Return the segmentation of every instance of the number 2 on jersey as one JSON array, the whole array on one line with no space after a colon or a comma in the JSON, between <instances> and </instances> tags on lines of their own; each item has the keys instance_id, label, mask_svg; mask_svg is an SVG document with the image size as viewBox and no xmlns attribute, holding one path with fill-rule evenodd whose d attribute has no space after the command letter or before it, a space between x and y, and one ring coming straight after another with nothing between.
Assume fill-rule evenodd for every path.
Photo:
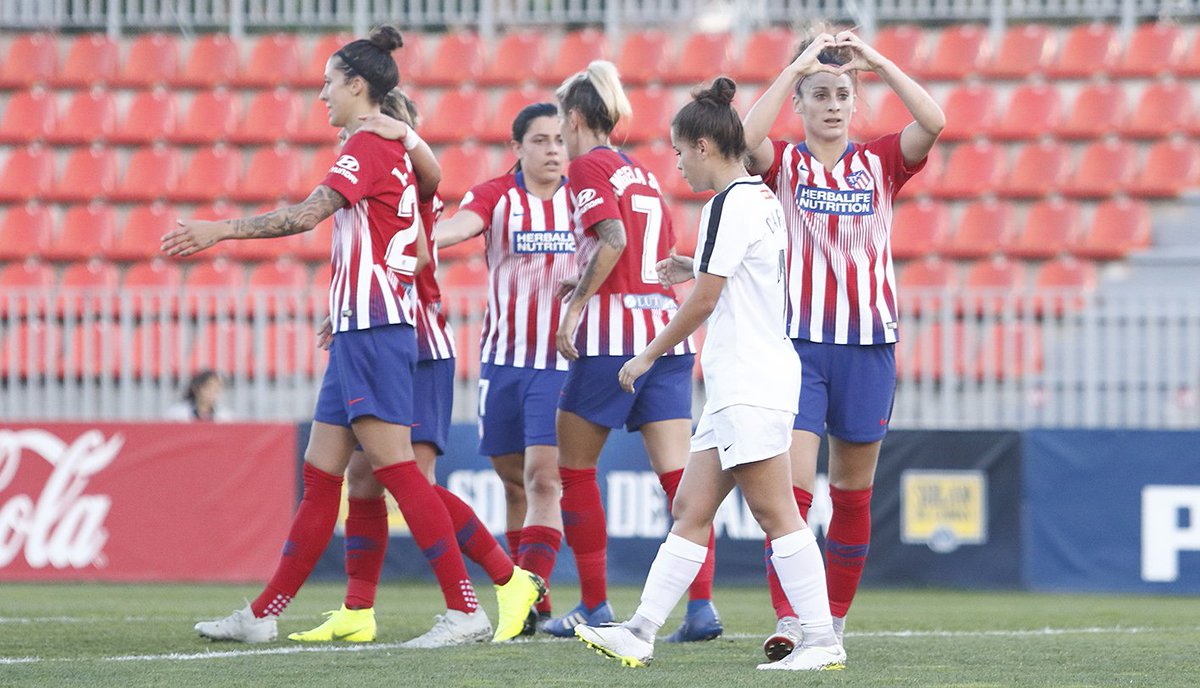
<instances>
[{"instance_id":1,"label":"number 2 on jersey","mask_svg":"<svg viewBox=\"0 0 1200 688\"><path fill-rule=\"evenodd\" d=\"M657 197L645 195L634 195L630 198L632 211L646 215L645 227L643 237L641 268L641 278L644 283L651 284L659 284L656 267L658 260L658 248L663 216L663 211L661 199Z\"/></svg>"},{"instance_id":2,"label":"number 2 on jersey","mask_svg":"<svg viewBox=\"0 0 1200 688\"><path fill-rule=\"evenodd\" d=\"M415 274L418 260L416 256L405 254L407 247L415 243L419 236L421 225L421 218L417 206L417 185L410 184L405 187L397 207L397 215L402 218L411 218L411 223L408 227L396 233L389 242L385 257L385 262L389 268L403 275L411 276ZM405 178L397 169L393 168L391 173L403 182Z\"/></svg>"}]
</instances>

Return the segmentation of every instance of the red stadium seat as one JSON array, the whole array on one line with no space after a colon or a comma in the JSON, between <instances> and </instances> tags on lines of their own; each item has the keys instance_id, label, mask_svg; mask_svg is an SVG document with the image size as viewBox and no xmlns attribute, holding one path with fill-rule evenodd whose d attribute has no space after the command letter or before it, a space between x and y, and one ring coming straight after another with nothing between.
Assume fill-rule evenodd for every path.
<instances>
[{"instance_id":1,"label":"red stadium seat","mask_svg":"<svg viewBox=\"0 0 1200 688\"><path fill-rule=\"evenodd\" d=\"M305 241L300 245L304 248L293 255L298 259L328 266L331 257L333 218L328 218L320 223L311 231L304 234ZM328 286L330 277L326 274L322 284Z\"/></svg>"},{"instance_id":2,"label":"red stadium seat","mask_svg":"<svg viewBox=\"0 0 1200 688\"><path fill-rule=\"evenodd\" d=\"M35 258L26 258L18 262L9 262L0 266L0 319L11 316L23 317L31 313L43 313L56 283L55 273L51 266ZM7 232L0 227L0 237L6 236ZM4 374L6 369L0 366L0 374Z\"/></svg>"},{"instance_id":3,"label":"red stadium seat","mask_svg":"<svg viewBox=\"0 0 1200 688\"><path fill-rule=\"evenodd\" d=\"M998 187L1005 175L1005 153L1001 147L985 141L963 142L955 148L948 159L944 173L933 190L933 194L947 198L973 198Z\"/></svg>"},{"instance_id":4,"label":"red stadium seat","mask_svg":"<svg viewBox=\"0 0 1200 688\"><path fill-rule=\"evenodd\" d=\"M31 90L17 92L8 98L7 106L3 111L3 119L0 119L0 144L24 144L48 139L56 129L57 115L56 100L54 94L40 87L35 87Z\"/></svg>"},{"instance_id":5,"label":"red stadium seat","mask_svg":"<svg viewBox=\"0 0 1200 688\"><path fill-rule=\"evenodd\" d=\"M167 138L174 142L192 144L205 144L226 140L236 128L239 118L238 101L224 87L209 91L200 91L194 97L178 130Z\"/></svg>"},{"instance_id":6,"label":"red stadium seat","mask_svg":"<svg viewBox=\"0 0 1200 688\"><path fill-rule=\"evenodd\" d=\"M604 33L595 29L588 28L567 33L559 44L555 56L543 74L542 85L556 87L573 74L586 68L591 61L605 59L608 51L607 39Z\"/></svg>"},{"instance_id":7,"label":"red stadium seat","mask_svg":"<svg viewBox=\"0 0 1200 688\"><path fill-rule=\"evenodd\" d=\"M326 33L318 36L306 57L302 57L300 68L291 84L296 86L318 88L322 81L326 64L336 51L357 38L353 35L348 33ZM403 55L396 52L394 57L401 70L401 82L405 81L406 72L400 59ZM402 50L408 51L412 34L403 35L405 45Z\"/></svg>"},{"instance_id":8,"label":"red stadium seat","mask_svg":"<svg viewBox=\"0 0 1200 688\"><path fill-rule=\"evenodd\" d=\"M1059 138L1072 139L1085 139L1098 138L1117 129L1124 120L1127 109L1127 99L1122 85L1106 82L1085 84L1076 96L1069 114L1056 133Z\"/></svg>"},{"instance_id":9,"label":"red stadium seat","mask_svg":"<svg viewBox=\"0 0 1200 688\"><path fill-rule=\"evenodd\" d=\"M178 125L179 118L177 101L174 93L164 88L158 87L151 90L139 91L134 94L123 119L119 120L116 128L108 138L114 143L139 145L167 139L173 136Z\"/></svg>"},{"instance_id":10,"label":"red stadium seat","mask_svg":"<svg viewBox=\"0 0 1200 688\"><path fill-rule=\"evenodd\" d=\"M3 222L0 226L0 261L10 261L21 260L31 256L40 256L45 254L53 238L54 222L50 209L35 202L20 205L9 206L3 217Z\"/></svg>"},{"instance_id":11,"label":"red stadium seat","mask_svg":"<svg viewBox=\"0 0 1200 688\"><path fill-rule=\"evenodd\" d=\"M274 318L283 315L291 317L312 315L310 308L310 290L316 290L310 281L307 266L284 255L275 261L263 262L250 270L247 281L247 304L249 313Z\"/></svg>"},{"instance_id":12,"label":"red stadium seat","mask_svg":"<svg viewBox=\"0 0 1200 688\"><path fill-rule=\"evenodd\" d=\"M234 80L239 68L239 56L237 46L226 33L208 33L197 36L193 43L189 57L184 67L172 82L173 86L187 88L206 89L229 84Z\"/></svg>"},{"instance_id":13,"label":"red stadium seat","mask_svg":"<svg viewBox=\"0 0 1200 688\"><path fill-rule=\"evenodd\" d=\"M1144 164L1127 189L1131 195L1146 198L1164 198L1176 196L1185 190L1196 187L1200 182L1200 149L1196 142L1179 137L1174 137L1155 142L1149 149Z\"/></svg>"},{"instance_id":14,"label":"red stadium seat","mask_svg":"<svg viewBox=\"0 0 1200 688\"><path fill-rule=\"evenodd\" d=\"M1010 198L1039 198L1058 191L1066 184L1070 174L1070 152L1065 144L1047 138L1041 141L1027 143L1018 150L1014 163L1009 173L997 190L998 195Z\"/></svg>"},{"instance_id":15,"label":"red stadium seat","mask_svg":"<svg viewBox=\"0 0 1200 688\"><path fill-rule=\"evenodd\" d=\"M670 134L670 123L676 111L674 93L670 88L652 87L631 89L627 94L632 110L632 115L628 120L624 119L618 122L612 134L612 140L619 146L636 144L651 141L668 141Z\"/></svg>"},{"instance_id":16,"label":"red stadium seat","mask_svg":"<svg viewBox=\"0 0 1200 688\"><path fill-rule=\"evenodd\" d=\"M44 84L50 80L56 72L58 63L58 51L57 40L53 35L45 33L22 33L14 36L5 59L0 60L0 89L26 89L36 84Z\"/></svg>"},{"instance_id":17,"label":"red stadium seat","mask_svg":"<svg viewBox=\"0 0 1200 688\"><path fill-rule=\"evenodd\" d=\"M995 79L1024 79L1032 75L1044 74L1054 58L1056 46L1055 32L1044 24L1025 23L1010 25L1006 30L994 58L982 70L985 76Z\"/></svg>"},{"instance_id":18,"label":"red stadium seat","mask_svg":"<svg viewBox=\"0 0 1200 688\"><path fill-rule=\"evenodd\" d=\"M923 258L939 252L947 239L949 224L949 212L944 204L924 198L918 200L899 203L895 209L892 223L893 227L890 243L893 258L900 260Z\"/></svg>"},{"instance_id":19,"label":"red stadium seat","mask_svg":"<svg viewBox=\"0 0 1200 688\"><path fill-rule=\"evenodd\" d=\"M71 206L65 211L59 231L44 254L47 259L61 261L78 261L90 258L107 256L115 242L116 230L116 219L114 210L110 205L100 202Z\"/></svg>"},{"instance_id":20,"label":"red stadium seat","mask_svg":"<svg viewBox=\"0 0 1200 688\"><path fill-rule=\"evenodd\" d=\"M1178 24L1164 21L1155 21L1140 24L1129 37L1124 53L1116 63L1113 70L1114 75L1125 78L1136 77L1151 77L1174 73L1185 54L1187 47L1183 30Z\"/></svg>"},{"instance_id":21,"label":"red stadium seat","mask_svg":"<svg viewBox=\"0 0 1200 688\"><path fill-rule=\"evenodd\" d=\"M899 198L908 199L930 195L940 182L945 168L943 147L935 145L928 154L923 168L906 182L899 193Z\"/></svg>"},{"instance_id":22,"label":"red stadium seat","mask_svg":"<svg viewBox=\"0 0 1200 688\"><path fill-rule=\"evenodd\" d=\"M479 77L479 84L485 86L517 86L524 83L532 83L538 80L546 66L546 50L544 32L534 30L524 30L509 32L497 41L494 55L486 63Z\"/></svg>"},{"instance_id":23,"label":"red stadium seat","mask_svg":"<svg viewBox=\"0 0 1200 688\"><path fill-rule=\"evenodd\" d=\"M1005 140L1035 139L1052 133L1059 127L1062 114L1062 105L1060 91L1057 87L1043 83L1021 84L1014 89L1004 113L992 129L991 133L994 138Z\"/></svg>"},{"instance_id":24,"label":"red stadium seat","mask_svg":"<svg viewBox=\"0 0 1200 688\"><path fill-rule=\"evenodd\" d=\"M1196 77L1200 77L1200 32L1193 29L1190 44L1185 51L1175 69L1176 75L1181 78Z\"/></svg>"},{"instance_id":25,"label":"red stadium seat","mask_svg":"<svg viewBox=\"0 0 1200 688\"><path fill-rule=\"evenodd\" d=\"M1066 37L1057 60L1050 65L1047 71L1048 76L1055 78L1081 78L1090 77L1098 73L1110 74L1119 52L1119 39L1115 25L1098 22L1087 24L1078 24L1067 30Z\"/></svg>"},{"instance_id":26,"label":"red stadium seat","mask_svg":"<svg viewBox=\"0 0 1200 688\"><path fill-rule=\"evenodd\" d=\"M290 139L298 128L301 111L300 96L291 90L282 87L269 91L260 91L251 99L250 104L237 127L229 137L229 141L236 144L271 144Z\"/></svg>"},{"instance_id":27,"label":"red stadium seat","mask_svg":"<svg viewBox=\"0 0 1200 688\"><path fill-rule=\"evenodd\" d=\"M896 355L897 374L900 379L931 383L939 382L948 375L962 376L965 368L964 361L966 357L963 351L964 331L962 323L944 324L935 320L925 327L905 329L897 344Z\"/></svg>"},{"instance_id":28,"label":"red stadium seat","mask_svg":"<svg viewBox=\"0 0 1200 688\"><path fill-rule=\"evenodd\" d=\"M973 201L967 205L957 223L957 228L948 241L942 247L940 252L943 256L961 259L978 259L1004 252L1012 241L1012 232L1011 209L1008 203L989 198Z\"/></svg>"},{"instance_id":29,"label":"red stadium seat","mask_svg":"<svg viewBox=\"0 0 1200 688\"><path fill-rule=\"evenodd\" d=\"M435 54L427 66L418 73L410 75L412 82L420 86L462 87L466 84L475 82L482 74L484 59L484 42L475 32L456 31L443 35L439 42Z\"/></svg>"},{"instance_id":30,"label":"red stadium seat","mask_svg":"<svg viewBox=\"0 0 1200 688\"><path fill-rule=\"evenodd\" d=\"M484 92L465 86L457 90L444 92L433 112L432 116L426 118L421 134L424 139L431 144L460 143L465 139L474 139L482 129L488 110L487 98Z\"/></svg>"},{"instance_id":31,"label":"red stadium seat","mask_svg":"<svg viewBox=\"0 0 1200 688\"><path fill-rule=\"evenodd\" d=\"M623 85L644 85L661 80L668 69L670 38L666 32L655 29L644 29L631 32L623 43L616 64Z\"/></svg>"},{"instance_id":32,"label":"red stadium seat","mask_svg":"<svg viewBox=\"0 0 1200 688\"><path fill-rule=\"evenodd\" d=\"M913 121L913 117L898 95L888 89L877 103L869 103L860 96L854 118L862 118L867 115L859 125L858 130L862 140L871 140L884 135L897 133ZM784 108L787 115L798 120L799 116L792 113L790 103Z\"/></svg>"},{"instance_id":33,"label":"red stadium seat","mask_svg":"<svg viewBox=\"0 0 1200 688\"><path fill-rule=\"evenodd\" d=\"M171 196L172 201L203 202L230 196L238 186L241 180L242 158L240 150L221 144L210 147L204 147L196 150L176 190Z\"/></svg>"},{"instance_id":34,"label":"red stadium seat","mask_svg":"<svg viewBox=\"0 0 1200 688\"><path fill-rule=\"evenodd\" d=\"M1016 239L1007 249L1007 254L1012 257L1026 259L1041 259L1052 258L1061 254L1076 240L1080 224L1080 211L1077 203L1057 197L1052 197L1032 204L1029 209Z\"/></svg>"},{"instance_id":35,"label":"red stadium seat","mask_svg":"<svg viewBox=\"0 0 1200 688\"><path fill-rule=\"evenodd\" d=\"M655 142L630 150L630 156L655 175L664 193L674 202L678 203L704 201L713 196L712 191L694 192L676 167L677 159L674 150L669 144L662 142Z\"/></svg>"},{"instance_id":36,"label":"red stadium seat","mask_svg":"<svg viewBox=\"0 0 1200 688\"><path fill-rule=\"evenodd\" d=\"M135 206L130 211L126 219L124 227L118 235L109 255L111 259L121 261L145 261L160 255L160 238L175 227L179 214L175 208L164 203L157 202L152 204Z\"/></svg>"},{"instance_id":37,"label":"red stadium seat","mask_svg":"<svg viewBox=\"0 0 1200 688\"><path fill-rule=\"evenodd\" d=\"M990 258L977 261L968 268L963 284L965 293L960 296L958 307L960 313L1001 315L1006 311L1017 307L1020 289L1025 280L1023 264L1000 256L994 256Z\"/></svg>"},{"instance_id":38,"label":"red stadium seat","mask_svg":"<svg viewBox=\"0 0 1200 688\"><path fill-rule=\"evenodd\" d=\"M781 27L768 27L757 31L750 35L743 50L741 58L732 69L732 75L741 89L745 84L767 84L773 81L792 59L796 43L796 36L790 31Z\"/></svg>"},{"instance_id":39,"label":"red stadium seat","mask_svg":"<svg viewBox=\"0 0 1200 688\"><path fill-rule=\"evenodd\" d=\"M514 88L503 91L498 104L486 119L483 129L479 133L478 137L481 142L500 144L509 142L512 137L512 123L517 115L525 106L540 102L555 103L553 94L531 86L518 89Z\"/></svg>"},{"instance_id":40,"label":"red stadium seat","mask_svg":"<svg viewBox=\"0 0 1200 688\"><path fill-rule=\"evenodd\" d=\"M996 122L996 98L994 90L988 84L969 83L952 88L943 105L946 117L946 126L941 135L941 139L945 141L965 140L989 135Z\"/></svg>"},{"instance_id":41,"label":"red stadium seat","mask_svg":"<svg viewBox=\"0 0 1200 688\"><path fill-rule=\"evenodd\" d=\"M135 263L124 270L122 282L122 302L127 301L133 312L140 313L143 318L177 315L179 308L179 298L182 281L182 272L177 262L157 258L151 261Z\"/></svg>"},{"instance_id":42,"label":"red stadium seat","mask_svg":"<svg viewBox=\"0 0 1200 688\"><path fill-rule=\"evenodd\" d=\"M1148 85L1136 101L1136 106L1129 119L1121 128L1121 134L1128 138L1159 138L1185 130L1191 117L1192 106L1191 83L1165 80Z\"/></svg>"},{"instance_id":43,"label":"red stadium seat","mask_svg":"<svg viewBox=\"0 0 1200 688\"><path fill-rule=\"evenodd\" d=\"M891 60L907 74L916 75L923 73L923 69L929 57L929 42L926 32L920 26L911 24L895 24L881 28L871 45ZM788 63L776 64L776 75ZM878 79L874 75L869 74L868 79Z\"/></svg>"},{"instance_id":44,"label":"red stadium seat","mask_svg":"<svg viewBox=\"0 0 1200 688\"><path fill-rule=\"evenodd\" d=\"M1043 263L1036 270L1033 282L1035 288L1034 311L1038 317L1050 312L1059 317L1068 311L1077 312L1084 307L1084 294L1095 289L1097 282L1097 271L1094 263L1087 261L1080 261L1071 256L1063 256Z\"/></svg>"},{"instance_id":45,"label":"red stadium seat","mask_svg":"<svg viewBox=\"0 0 1200 688\"><path fill-rule=\"evenodd\" d=\"M1107 197L1126 187L1132 178L1135 168L1136 155L1133 146L1128 142L1115 139L1106 139L1088 144L1084 149L1076 165L1075 170L1064 189L1064 193L1070 196L1085 198L1098 198Z\"/></svg>"},{"instance_id":46,"label":"red stadium seat","mask_svg":"<svg viewBox=\"0 0 1200 688\"><path fill-rule=\"evenodd\" d=\"M1146 202L1119 197L1102 201L1096 208L1087 232L1070 249L1074 256L1096 260L1116 260L1126 257L1131 251L1149 247L1151 240L1151 217Z\"/></svg>"},{"instance_id":47,"label":"red stadium seat","mask_svg":"<svg viewBox=\"0 0 1200 688\"><path fill-rule=\"evenodd\" d=\"M0 203L22 202L47 196L52 188L55 171L55 161L53 151L38 144L34 144L24 148L15 149L8 155L0 172Z\"/></svg>"},{"instance_id":48,"label":"red stadium seat","mask_svg":"<svg viewBox=\"0 0 1200 688\"><path fill-rule=\"evenodd\" d=\"M214 370L223 376L253 374L257 365L265 365L265 352L254 351L254 334L250 325L244 322L225 320L212 322L205 322L193 332L192 341L188 357L188 368L193 371L204 369ZM264 359L259 361L260 356Z\"/></svg>"},{"instance_id":49,"label":"red stadium seat","mask_svg":"<svg viewBox=\"0 0 1200 688\"><path fill-rule=\"evenodd\" d=\"M139 36L132 41L128 55L114 83L119 87L148 89L153 86L173 83L178 75L180 64L178 43L175 34L159 33L150 33Z\"/></svg>"},{"instance_id":50,"label":"red stadium seat","mask_svg":"<svg viewBox=\"0 0 1200 688\"><path fill-rule=\"evenodd\" d=\"M697 32L687 37L674 60L672 60L663 76L664 82L670 84L696 85L710 83L716 76L729 74L733 64L733 45L731 33L725 32L715 33Z\"/></svg>"},{"instance_id":51,"label":"red stadium seat","mask_svg":"<svg viewBox=\"0 0 1200 688\"><path fill-rule=\"evenodd\" d=\"M152 322L144 322L135 326L129 340L129 357L132 367L131 374L136 378L171 376L178 376L183 368L185 345L182 334L182 329L178 323L166 321L160 319Z\"/></svg>"},{"instance_id":52,"label":"red stadium seat","mask_svg":"<svg viewBox=\"0 0 1200 688\"><path fill-rule=\"evenodd\" d=\"M671 204L670 210L675 237L675 243L673 248L678 255L687 256L695 256L698 244L698 224L700 213L700 206L693 203L676 202Z\"/></svg>"},{"instance_id":53,"label":"red stadium seat","mask_svg":"<svg viewBox=\"0 0 1200 688\"><path fill-rule=\"evenodd\" d=\"M294 33L275 33L261 36L254 42L247 61L231 83L235 86L249 88L270 88L285 84L294 84L299 74L301 62L298 35ZM320 74L308 75L308 81L314 85L320 82Z\"/></svg>"},{"instance_id":54,"label":"red stadium seat","mask_svg":"<svg viewBox=\"0 0 1200 688\"><path fill-rule=\"evenodd\" d=\"M933 49L928 60L919 73L924 79L941 80L959 80L973 74L978 74L991 60L991 45L986 27L978 24L953 24L941 30L936 46Z\"/></svg>"},{"instance_id":55,"label":"red stadium seat","mask_svg":"<svg viewBox=\"0 0 1200 688\"><path fill-rule=\"evenodd\" d=\"M476 145L469 142L460 146L448 146L439 157L443 172L442 181L438 188L439 193L446 202L459 201L471 187L488 179L494 167L492 154L489 147Z\"/></svg>"},{"instance_id":56,"label":"red stadium seat","mask_svg":"<svg viewBox=\"0 0 1200 688\"><path fill-rule=\"evenodd\" d=\"M312 189L302 189L300 184L302 167L302 159L299 151L290 147L285 142L273 146L263 146L257 149L250 158L249 165L241 183L233 189L229 195L229 199L240 202L259 202L284 198L298 201Z\"/></svg>"},{"instance_id":57,"label":"red stadium seat","mask_svg":"<svg viewBox=\"0 0 1200 688\"><path fill-rule=\"evenodd\" d=\"M117 201L147 202L171 197L179 183L182 170L182 155L177 148L160 143L135 150L129 159L125 174L110 197Z\"/></svg>"},{"instance_id":58,"label":"red stadium seat","mask_svg":"<svg viewBox=\"0 0 1200 688\"><path fill-rule=\"evenodd\" d=\"M51 84L60 88L86 88L96 84L106 84L113 83L118 73L119 47L116 41L101 33L89 33L76 36L69 46L66 59L61 68L51 79Z\"/></svg>"},{"instance_id":59,"label":"red stadium seat","mask_svg":"<svg viewBox=\"0 0 1200 688\"><path fill-rule=\"evenodd\" d=\"M929 255L922 259L911 260L903 264L898 272L897 279L900 301L900 311L902 316L910 315L917 317L927 311L936 313L941 311L949 296L958 286L953 262L942 260L936 256Z\"/></svg>"},{"instance_id":60,"label":"red stadium seat","mask_svg":"<svg viewBox=\"0 0 1200 688\"><path fill-rule=\"evenodd\" d=\"M318 99L313 99L308 103L300 102L301 108L304 112L299 119L296 129L289 137L292 142L298 144L315 145L328 144L337 140L338 130L331 126L329 120L329 111L324 102Z\"/></svg>"},{"instance_id":61,"label":"red stadium seat","mask_svg":"<svg viewBox=\"0 0 1200 688\"><path fill-rule=\"evenodd\" d=\"M92 146L76 148L68 155L61 174L47 196L50 200L68 202L82 202L109 196L116 186L118 172L116 155L113 149L97 144Z\"/></svg>"},{"instance_id":62,"label":"red stadium seat","mask_svg":"<svg viewBox=\"0 0 1200 688\"><path fill-rule=\"evenodd\" d=\"M1042 372L1044 365L1041 330L1038 324L1018 321L990 323L968 340L966 356L975 362L973 366L967 366L964 372L972 374L977 381L992 379L998 381L1019 379Z\"/></svg>"},{"instance_id":63,"label":"red stadium seat","mask_svg":"<svg viewBox=\"0 0 1200 688\"><path fill-rule=\"evenodd\" d=\"M335 146L326 146L315 149L310 158L301 177L299 187L305 197L322 182L335 162L340 156L340 145Z\"/></svg>"},{"instance_id":64,"label":"red stadium seat","mask_svg":"<svg viewBox=\"0 0 1200 688\"><path fill-rule=\"evenodd\" d=\"M106 140L116 127L116 105L113 96L104 88L97 86L87 90L78 91L65 109L55 129L49 137L49 141L56 144L85 144Z\"/></svg>"},{"instance_id":65,"label":"red stadium seat","mask_svg":"<svg viewBox=\"0 0 1200 688\"><path fill-rule=\"evenodd\" d=\"M234 314L245 292L245 275L240 263L231 262L223 257L219 257L214 260L193 264L187 273L184 283L184 302L187 315L200 318L221 316Z\"/></svg>"},{"instance_id":66,"label":"red stadium seat","mask_svg":"<svg viewBox=\"0 0 1200 688\"><path fill-rule=\"evenodd\" d=\"M768 137L773 141L801 142L805 136L802 118L793 111L790 98L777 114L768 133ZM744 89L735 95L735 104L741 103L736 108L740 114L745 115L768 88L764 87L760 89Z\"/></svg>"},{"instance_id":67,"label":"red stadium seat","mask_svg":"<svg viewBox=\"0 0 1200 688\"><path fill-rule=\"evenodd\" d=\"M58 294L57 309L60 316L69 317L76 316L113 316L118 306L119 271L112 263L96 258L90 260L76 262L67 266L60 277L58 285L63 291Z\"/></svg>"}]
</instances>

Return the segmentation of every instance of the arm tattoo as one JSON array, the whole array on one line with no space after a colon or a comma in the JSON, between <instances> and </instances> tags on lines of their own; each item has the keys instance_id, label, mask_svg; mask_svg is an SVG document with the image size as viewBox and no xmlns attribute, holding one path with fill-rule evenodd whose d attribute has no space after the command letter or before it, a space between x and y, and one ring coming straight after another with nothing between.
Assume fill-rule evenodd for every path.
<instances>
[{"instance_id":1,"label":"arm tattoo","mask_svg":"<svg viewBox=\"0 0 1200 688\"><path fill-rule=\"evenodd\" d=\"M607 219L599 222L593 227L600 241L606 245L618 249L619 251L624 249L626 242L626 238L623 224L620 220L614 219Z\"/></svg>"},{"instance_id":2,"label":"arm tattoo","mask_svg":"<svg viewBox=\"0 0 1200 688\"><path fill-rule=\"evenodd\" d=\"M329 187L320 184L303 202L250 218L242 218L228 221L233 225L233 238L241 239L282 237L308 231L346 204L345 198L340 194Z\"/></svg>"},{"instance_id":3,"label":"arm tattoo","mask_svg":"<svg viewBox=\"0 0 1200 688\"><path fill-rule=\"evenodd\" d=\"M615 263L615 259L603 267L604 275L597 275L600 249L597 254L592 256L585 268L574 291L573 301L584 302L599 288L599 284L607 277ZM624 227L620 220L612 219L607 219L599 222L593 227L601 243L601 249L605 247L615 249L618 257L624 249L626 242Z\"/></svg>"}]
</instances>

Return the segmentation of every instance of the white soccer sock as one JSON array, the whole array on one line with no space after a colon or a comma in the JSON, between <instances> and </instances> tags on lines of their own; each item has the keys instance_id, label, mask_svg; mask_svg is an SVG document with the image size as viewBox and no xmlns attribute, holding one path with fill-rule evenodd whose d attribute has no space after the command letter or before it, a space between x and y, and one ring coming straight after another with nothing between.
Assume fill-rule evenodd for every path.
<instances>
[{"instance_id":1,"label":"white soccer sock","mask_svg":"<svg viewBox=\"0 0 1200 688\"><path fill-rule=\"evenodd\" d=\"M697 575L707 555L708 546L696 544L669 532L650 568L636 614L654 626L654 633L663 625L672 610Z\"/></svg>"},{"instance_id":2,"label":"white soccer sock","mask_svg":"<svg viewBox=\"0 0 1200 688\"><path fill-rule=\"evenodd\" d=\"M805 528L771 540L772 558L782 589L801 622L806 644L815 645L835 645L836 641L833 631L823 559L811 529Z\"/></svg>"}]
</instances>

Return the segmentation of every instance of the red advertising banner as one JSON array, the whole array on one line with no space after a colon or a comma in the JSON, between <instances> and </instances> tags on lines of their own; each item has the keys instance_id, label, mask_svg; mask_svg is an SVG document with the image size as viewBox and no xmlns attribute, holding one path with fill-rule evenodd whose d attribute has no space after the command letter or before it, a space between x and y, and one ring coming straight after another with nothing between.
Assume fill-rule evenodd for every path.
<instances>
[{"instance_id":1,"label":"red advertising banner","mask_svg":"<svg viewBox=\"0 0 1200 688\"><path fill-rule=\"evenodd\" d=\"M0 425L0 580L209 581L263 580L272 573L297 503L296 428L291 424L53 423Z\"/></svg>"}]
</instances>

